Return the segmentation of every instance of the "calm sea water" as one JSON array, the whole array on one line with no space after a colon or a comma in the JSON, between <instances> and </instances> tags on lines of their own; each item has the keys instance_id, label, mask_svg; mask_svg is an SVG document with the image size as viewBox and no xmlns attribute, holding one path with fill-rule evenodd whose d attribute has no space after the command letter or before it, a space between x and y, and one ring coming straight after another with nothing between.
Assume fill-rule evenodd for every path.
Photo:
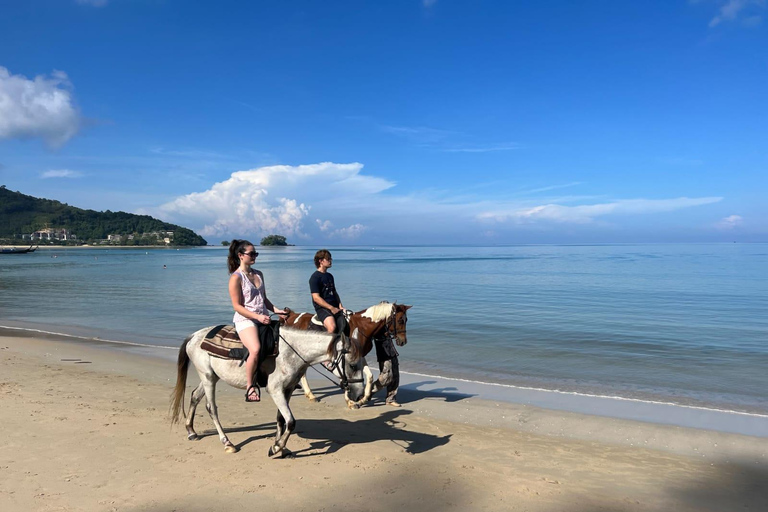
<instances>
[{"instance_id":1,"label":"calm sea water","mask_svg":"<svg viewBox=\"0 0 768 512\"><path fill-rule=\"evenodd\" d=\"M511 246L499 247L332 247L336 284L346 307L359 310L385 299L413 305L408 324L409 344L400 350L402 370L466 379L768 414L768 244L687 245ZM186 249L41 249L33 254L0 256L0 325L25 323L53 331L176 347L187 334L207 325L231 322L232 312L226 289L225 248ZM308 284L315 247L261 248L256 266L265 272L268 295L275 305L310 311Z\"/></svg>"}]
</instances>

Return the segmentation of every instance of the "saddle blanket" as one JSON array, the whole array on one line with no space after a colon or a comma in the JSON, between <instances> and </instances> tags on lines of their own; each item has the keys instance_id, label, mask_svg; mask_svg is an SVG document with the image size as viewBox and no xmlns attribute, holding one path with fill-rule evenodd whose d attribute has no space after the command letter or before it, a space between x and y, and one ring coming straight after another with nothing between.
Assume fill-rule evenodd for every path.
<instances>
[{"instance_id":1,"label":"saddle blanket","mask_svg":"<svg viewBox=\"0 0 768 512\"><path fill-rule=\"evenodd\" d=\"M218 325L210 330L201 344L201 349L218 358L227 359L246 360L248 355L248 350L242 343L237 333L234 325ZM278 336L276 322L272 322L272 325L257 325L261 342L260 360L262 360L266 357L278 356L279 351Z\"/></svg>"}]
</instances>

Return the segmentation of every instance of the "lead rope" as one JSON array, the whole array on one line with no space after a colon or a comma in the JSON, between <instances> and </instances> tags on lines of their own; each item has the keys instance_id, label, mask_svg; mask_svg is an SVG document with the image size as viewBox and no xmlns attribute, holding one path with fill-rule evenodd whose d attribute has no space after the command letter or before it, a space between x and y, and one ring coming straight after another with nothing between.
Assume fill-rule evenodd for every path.
<instances>
[{"instance_id":1,"label":"lead rope","mask_svg":"<svg viewBox=\"0 0 768 512\"><path fill-rule=\"evenodd\" d=\"M318 370L305 359L302 356L280 333L279 337L301 360L334 385L338 387L343 390L346 390L345 386L340 382L338 383L333 380ZM344 355L349 352L345 349L342 350L332 364L330 368L335 368L339 366L339 364ZM342 374L344 374L343 365L342 366Z\"/></svg>"}]
</instances>

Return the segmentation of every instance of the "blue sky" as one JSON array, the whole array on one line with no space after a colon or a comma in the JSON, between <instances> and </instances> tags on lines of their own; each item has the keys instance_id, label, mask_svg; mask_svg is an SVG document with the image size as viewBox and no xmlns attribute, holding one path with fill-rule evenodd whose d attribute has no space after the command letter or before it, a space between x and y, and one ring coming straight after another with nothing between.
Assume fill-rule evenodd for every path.
<instances>
[{"instance_id":1,"label":"blue sky","mask_svg":"<svg viewBox=\"0 0 768 512\"><path fill-rule=\"evenodd\" d=\"M765 0L567 1L534 2L433 0L339 1L28 0L23 2L3 0L0 7L0 182L10 189L87 208L147 213L194 229L213 243L239 235L257 240L268 233L282 233L296 244L460 244L768 241L768 4Z\"/></svg>"}]
</instances>

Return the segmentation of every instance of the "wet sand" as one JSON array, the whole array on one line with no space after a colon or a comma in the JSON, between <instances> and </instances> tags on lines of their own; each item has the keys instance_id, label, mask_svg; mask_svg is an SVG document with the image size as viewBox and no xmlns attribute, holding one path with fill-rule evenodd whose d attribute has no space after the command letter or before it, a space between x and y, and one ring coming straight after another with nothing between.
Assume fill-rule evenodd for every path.
<instances>
[{"instance_id":1,"label":"wet sand","mask_svg":"<svg viewBox=\"0 0 768 512\"><path fill-rule=\"evenodd\" d=\"M230 438L241 450L236 454L226 454L203 407L198 408L196 427L205 436L201 441L187 442L184 426L169 426L168 398L175 381L175 365L172 360L119 350L101 344L61 340L53 336L5 334L0 334L0 397L4 434L0 442L0 511L138 510L157 511L320 510L447 510L612 511L635 510L768 510L768 438L560 411L490 399L481 392L448 389L445 384L411 376L401 392L402 409L385 406L381 395L361 410L346 410L339 392L314 377L322 402L310 403L297 393L291 403L299 424L288 445L293 455L277 461L266 456L274 434L275 407L265 392L262 404L244 404L241 390L218 386L219 414ZM187 390L198 381L192 369Z\"/></svg>"}]
</instances>

